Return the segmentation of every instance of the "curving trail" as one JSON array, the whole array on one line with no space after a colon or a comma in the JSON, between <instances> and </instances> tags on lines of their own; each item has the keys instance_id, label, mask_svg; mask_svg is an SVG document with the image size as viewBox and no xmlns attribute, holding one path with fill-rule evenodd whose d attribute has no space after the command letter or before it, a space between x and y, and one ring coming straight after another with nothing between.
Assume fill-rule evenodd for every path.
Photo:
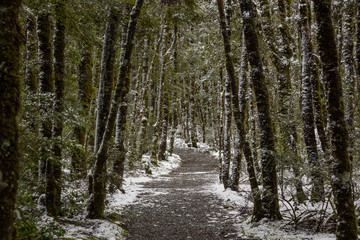
<instances>
[{"instance_id":1,"label":"curving trail","mask_svg":"<svg viewBox=\"0 0 360 240\"><path fill-rule=\"evenodd\" d=\"M139 200L134 204L125 207L124 216L128 230L127 240L163 240L170 239L174 240L187 239L205 240L222 239L244 239L237 236L236 230L233 228L234 219L224 207L222 200L212 194L209 188L217 179L217 161L207 153L198 152L198 151L178 149L176 152L182 158L183 162L181 166L170 174L162 176L151 182L143 183L143 188L150 190L139 195Z\"/></svg>"}]
</instances>

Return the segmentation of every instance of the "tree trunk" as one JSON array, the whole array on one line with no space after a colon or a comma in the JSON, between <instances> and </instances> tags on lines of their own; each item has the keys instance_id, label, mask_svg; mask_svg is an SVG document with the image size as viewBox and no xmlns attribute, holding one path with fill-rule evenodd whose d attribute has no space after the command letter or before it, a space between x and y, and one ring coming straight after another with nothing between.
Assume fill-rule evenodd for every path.
<instances>
[{"instance_id":1,"label":"tree trunk","mask_svg":"<svg viewBox=\"0 0 360 240\"><path fill-rule=\"evenodd\" d=\"M330 128L332 135L331 140L332 148L332 175L331 179L337 212L337 224L336 237L340 240L348 240L357 239L357 223L353 198L350 160L348 150L349 142L344 113L344 103L342 93L342 82L339 71L339 61L335 39L335 35L331 15L331 0L314 0L314 10L318 27L317 36L323 71L323 78L328 91L327 107L330 123Z\"/></svg>"},{"instance_id":2,"label":"tree trunk","mask_svg":"<svg viewBox=\"0 0 360 240\"><path fill-rule=\"evenodd\" d=\"M270 114L270 107L267 87L265 84L265 75L264 75L257 34L256 29L256 24L255 13L253 9L253 4L251 0L241 0L241 6L242 16L244 24L245 42L249 57L249 61L251 68L251 77L253 84L259 116L259 125L261 133L261 154L263 185L263 199L262 199L265 217L275 220L281 219L279 208L278 195L275 150L275 144L272 120Z\"/></svg>"},{"instance_id":3,"label":"tree trunk","mask_svg":"<svg viewBox=\"0 0 360 240\"><path fill-rule=\"evenodd\" d=\"M54 115L53 130L52 128L54 142L53 149L54 159L47 159L46 174L46 208L49 215L57 218L60 212L61 206L61 172L62 150L62 143L63 119L62 115L64 110L64 89L65 81L64 83L65 71L65 59L64 55L65 51L65 9L64 2L60 1L55 2L55 17L56 19L54 41L54 79L55 87L54 110Z\"/></svg>"},{"instance_id":4,"label":"tree trunk","mask_svg":"<svg viewBox=\"0 0 360 240\"><path fill-rule=\"evenodd\" d=\"M169 154L172 155L174 148L175 136L178 125L178 114L181 112L177 110L179 109L180 97L177 91L173 91L171 98L176 100L170 111L171 120L170 141L169 150ZM177 88L178 84L178 62L178 42L177 44L178 38L178 28L177 23L175 23L174 30L174 41L173 45L174 49L173 56L174 71L173 78L174 84Z\"/></svg>"},{"instance_id":5,"label":"tree trunk","mask_svg":"<svg viewBox=\"0 0 360 240\"><path fill-rule=\"evenodd\" d=\"M72 156L71 162L72 166L73 175L82 177L86 176L87 169L86 160L87 159L85 143L86 135L86 125L84 123L89 115L91 102L93 97L94 89L92 81L93 77L92 71L93 71L92 49L93 49L91 44L85 41L81 43L85 46L81 46L80 52L81 58L79 67L78 86L78 99L80 103L80 108L81 122L75 126L74 131L74 135L76 143L80 145L75 151Z\"/></svg>"},{"instance_id":6,"label":"tree trunk","mask_svg":"<svg viewBox=\"0 0 360 240\"><path fill-rule=\"evenodd\" d=\"M165 92L164 85L166 80L166 71L165 67L167 62L167 58L166 55L167 55L166 50L168 39L169 34L167 25L164 25L161 36L163 37L161 38L162 46L160 52L160 75L158 87L157 92L158 97L157 104L157 109L156 122L154 126L153 146L151 154L151 161L154 165L158 165L159 149L159 141L161 137L162 124L164 112L164 107L163 109L164 101L164 90Z\"/></svg>"},{"instance_id":7,"label":"tree trunk","mask_svg":"<svg viewBox=\"0 0 360 240\"><path fill-rule=\"evenodd\" d=\"M245 144L241 141L246 141L246 136L240 136L245 133L245 121L247 109L247 102L246 98L248 86L247 72L248 70L248 61L244 37L244 33L242 33L242 48L240 76L239 80L238 93L239 109L241 118L240 120L242 125L244 129L243 133L240 132L237 127L236 149L235 150L236 152L233 163L231 186L231 190L237 191L239 187L239 183L241 168L242 150L242 146ZM251 157L251 152L250 155ZM256 181L256 176L255 179Z\"/></svg>"},{"instance_id":8,"label":"tree trunk","mask_svg":"<svg viewBox=\"0 0 360 240\"><path fill-rule=\"evenodd\" d=\"M2 63L0 67L0 133L0 219L0 239L5 240L14 240L18 239L17 232L15 225L15 206L18 188L19 170L19 152L18 139L19 133L17 117L20 109L21 99L21 95L20 60L21 62L20 48L22 41L18 19L21 6L21 0L15 0L2 2L0 14L0 62Z\"/></svg>"},{"instance_id":9,"label":"tree trunk","mask_svg":"<svg viewBox=\"0 0 360 240\"><path fill-rule=\"evenodd\" d=\"M39 83L39 91L41 95L39 111L40 115L44 116L44 120L42 121L40 129L40 133L44 141L41 148L41 156L39 166L40 167L39 176L40 192L44 193L43 185L45 182L44 178L46 173L46 164L51 152L49 147L50 143L48 142L52 137L52 122L51 113L52 105L51 101L54 90L53 67L52 62L53 58L52 56L51 35L51 31L50 14L46 12L41 12L37 20L37 24L39 44L39 49L38 53L39 61L39 73L38 77Z\"/></svg>"},{"instance_id":10,"label":"tree trunk","mask_svg":"<svg viewBox=\"0 0 360 240\"><path fill-rule=\"evenodd\" d=\"M171 47L169 48L165 54L164 58L164 67L163 71L164 77L162 78L163 90L162 103L163 103L161 107L162 109L162 115L160 132L161 132L159 147L158 160L162 161L166 160L166 156L165 154L167 149L168 129L169 120L170 114L170 101L168 77L166 75L165 71L165 66L167 62L167 55L170 54L170 51L176 42L176 35L174 35L173 43ZM166 37L165 40L167 42L168 37Z\"/></svg>"},{"instance_id":11,"label":"tree trunk","mask_svg":"<svg viewBox=\"0 0 360 240\"><path fill-rule=\"evenodd\" d=\"M312 98L311 74L311 70L310 66L311 62L310 58L311 56L311 46L310 23L308 20L308 14L306 0L300 0L300 20L302 51L302 116L304 124L304 137L307 151L308 159L310 165L311 171L312 190L311 197L312 201L318 202L324 199L324 185L319 163L315 133L314 118Z\"/></svg>"},{"instance_id":12,"label":"tree trunk","mask_svg":"<svg viewBox=\"0 0 360 240\"><path fill-rule=\"evenodd\" d=\"M31 95L36 93L38 89L37 77L36 76L35 57L37 53L37 48L36 43L37 39L36 32L36 20L34 16L33 15L29 13L26 20L26 28L25 32L26 36L26 66L24 82L25 86L24 85L26 94L31 94Z\"/></svg>"},{"instance_id":13,"label":"tree trunk","mask_svg":"<svg viewBox=\"0 0 360 240\"><path fill-rule=\"evenodd\" d=\"M144 43L144 53L142 65L143 72L142 73L142 95L141 97L142 101L141 120L141 124L140 129L138 135L137 146L138 152L138 156L137 158L140 162L145 151L146 138L147 134L147 130L149 114L149 96L148 92L149 84L149 78L148 80L149 74L149 48L150 50L149 44L149 40L145 38Z\"/></svg>"},{"instance_id":14,"label":"tree trunk","mask_svg":"<svg viewBox=\"0 0 360 240\"><path fill-rule=\"evenodd\" d=\"M109 114L113 87L114 72L115 54L115 45L117 38L117 33L119 17L119 12L115 8L111 7L108 14L108 20L107 20L105 36L102 55L101 68L101 73L99 86L98 101L96 122L95 137L95 145L94 149L96 154L98 152L102 140Z\"/></svg>"},{"instance_id":15,"label":"tree trunk","mask_svg":"<svg viewBox=\"0 0 360 240\"><path fill-rule=\"evenodd\" d=\"M261 197L257 182L255 173L253 165L250 147L248 143L245 139L244 123L244 119L240 111L239 106L238 92L235 77L235 73L231 51L231 47L230 43L226 24L223 4L221 0L217 0L218 9L220 18L220 26L223 37L225 55L226 59L226 68L228 76L230 80L231 88L232 100L235 120L237 128L239 132L240 142L242 143L242 147L245 156L247 160L247 168L249 175L250 184L253 198L254 198L253 219L257 221L261 220L264 216L263 208L261 202Z\"/></svg>"},{"instance_id":16,"label":"tree trunk","mask_svg":"<svg viewBox=\"0 0 360 240\"><path fill-rule=\"evenodd\" d=\"M355 7L356 5L356 17L355 21L356 29L356 64L356 71L358 78L360 75L360 1L357 1ZM359 84L358 87L359 89Z\"/></svg>"},{"instance_id":17,"label":"tree trunk","mask_svg":"<svg viewBox=\"0 0 360 240\"><path fill-rule=\"evenodd\" d=\"M231 85L228 72L225 78L225 115L224 136L224 147L223 151L224 155L222 165L222 176L223 184L225 189L229 187L230 183L230 172L231 150L231 120L232 116L231 105Z\"/></svg>"},{"instance_id":18,"label":"tree trunk","mask_svg":"<svg viewBox=\"0 0 360 240\"><path fill-rule=\"evenodd\" d=\"M343 46L342 53L344 69L344 83L345 109L345 121L346 121L349 133L349 151L350 161L352 161L352 154L354 151L354 143L355 139L354 132L354 113L355 105L354 107L355 98L354 100L355 88L355 79L354 58L353 54L354 48L353 40L354 24L353 18L354 16L355 4L354 0L349 0L344 2L344 8L343 31Z\"/></svg>"},{"instance_id":19,"label":"tree trunk","mask_svg":"<svg viewBox=\"0 0 360 240\"><path fill-rule=\"evenodd\" d=\"M130 87L130 74L129 72L125 82L124 90L126 89L120 99L121 103L118 109L117 115L116 126L115 142L117 150L117 155L114 161L113 166L113 172L115 176L115 185L117 189L123 191L123 179L125 163L127 151L125 144L127 118L128 106L127 92ZM122 55L126 49L126 41L128 22L124 22L123 27L122 38L121 42L122 50ZM126 4L126 9L130 8L130 6ZM127 12L129 11L124 10Z\"/></svg>"},{"instance_id":20,"label":"tree trunk","mask_svg":"<svg viewBox=\"0 0 360 240\"><path fill-rule=\"evenodd\" d=\"M196 92L195 81L195 76L191 76L190 79L190 90L191 88L189 95L189 106L188 110L189 116L189 130L191 145L191 147L196 148L197 148L197 140L198 142L197 135L196 123L195 106L195 96Z\"/></svg>"},{"instance_id":21,"label":"tree trunk","mask_svg":"<svg viewBox=\"0 0 360 240\"><path fill-rule=\"evenodd\" d=\"M107 123L100 147L96 154L96 161L93 176L93 184L89 180L89 185L93 185L93 196L90 197L88 208L88 218L102 218L104 211L106 194L105 183L106 166L108 155L108 150L110 141L113 131L118 109L124 96L126 96L129 90L128 88L130 79L128 78L128 74L130 65L133 46L133 42L138 16L140 15L140 11L143 4L143 0L137 0L131 12L127 32L125 48L121 54L119 72L113 100L111 106Z\"/></svg>"}]
</instances>

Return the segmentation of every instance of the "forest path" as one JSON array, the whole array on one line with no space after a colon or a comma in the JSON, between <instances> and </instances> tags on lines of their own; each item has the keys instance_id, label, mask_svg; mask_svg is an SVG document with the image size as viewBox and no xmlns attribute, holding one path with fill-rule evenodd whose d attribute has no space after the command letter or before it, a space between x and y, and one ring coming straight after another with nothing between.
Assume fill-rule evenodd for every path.
<instances>
[{"instance_id":1,"label":"forest path","mask_svg":"<svg viewBox=\"0 0 360 240\"><path fill-rule=\"evenodd\" d=\"M180 156L183 161L180 167L167 175L163 175L153 181L142 183L143 187L145 191L139 195L138 201L131 205L126 206L124 212L124 217L128 231L127 239L140 240L163 240L170 239L174 240L189 239L203 240L226 239L244 239L237 236L237 233L233 226L234 218L228 210L224 208L223 201L213 194L209 188L217 179L217 161L207 153L203 153L198 151L179 149L175 152Z\"/></svg>"}]
</instances>

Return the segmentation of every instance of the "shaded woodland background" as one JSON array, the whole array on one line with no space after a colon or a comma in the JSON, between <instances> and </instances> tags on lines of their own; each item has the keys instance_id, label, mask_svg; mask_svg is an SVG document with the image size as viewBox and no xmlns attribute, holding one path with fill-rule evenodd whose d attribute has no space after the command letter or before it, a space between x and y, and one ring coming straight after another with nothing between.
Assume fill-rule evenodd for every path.
<instances>
[{"instance_id":1,"label":"shaded woodland background","mask_svg":"<svg viewBox=\"0 0 360 240\"><path fill-rule=\"evenodd\" d=\"M199 142L205 143L219 152L219 178L225 187L238 192L240 175L248 175L254 209L252 214L254 222L263 219L282 220L278 199L286 201L296 209L300 204L321 203L331 204L333 212L320 220L315 217L316 231L336 230L337 239L357 239L357 219L359 215L359 143L360 7L360 1L300 0L220 0L214 1L176 0L148 1L116 0L47 0L1 1L0 68L1 83L0 88L0 153L0 224L0 239L42 239L43 233L50 229L37 229L37 219L45 212L56 219L71 218L85 212L88 219L103 218L107 194L123 190L124 172L133 169L143 169L151 175L151 168L173 153L175 138L183 138L190 147L197 148ZM71 189L81 187L85 190L81 195L75 194Z\"/></svg>"}]
</instances>

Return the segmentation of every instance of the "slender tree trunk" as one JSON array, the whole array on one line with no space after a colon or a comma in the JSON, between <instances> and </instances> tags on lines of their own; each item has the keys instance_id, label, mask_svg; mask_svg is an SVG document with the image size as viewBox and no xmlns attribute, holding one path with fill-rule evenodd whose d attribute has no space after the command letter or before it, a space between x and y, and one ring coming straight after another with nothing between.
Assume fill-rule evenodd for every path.
<instances>
[{"instance_id":1,"label":"slender tree trunk","mask_svg":"<svg viewBox=\"0 0 360 240\"><path fill-rule=\"evenodd\" d=\"M55 3L55 17L56 19L54 41L54 79L55 87L54 110L54 119L52 132L53 132L54 145L52 146L53 150L54 158L47 160L46 169L46 208L49 215L57 218L60 212L61 206L61 172L62 150L61 146L63 126L63 119L62 114L64 110L64 91L65 63L65 59L64 55L65 51L65 9L64 2L61 0Z\"/></svg>"},{"instance_id":2,"label":"slender tree trunk","mask_svg":"<svg viewBox=\"0 0 360 240\"><path fill-rule=\"evenodd\" d=\"M224 132L224 112L224 91L223 70L221 67L219 70L219 75L218 88L219 90L217 102L218 102L218 116L217 114L218 124L216 128L217 130L218 128L218 134L219 140L218 138L219 160L219 179L222 183L222 169L223 155L222 157L224 142L223 134Z\"/></svg>"},{"instance_id":3,"label":"slender tree trunk","mask_svg":"<svg viewBox=\"0 0 360 240\"><path fill-rule=\"evenodd\" d=\"M233 167L231 177L232 175L232 181L231 189L237 191L239 187L239 183L241 168L242 151L242 147L245 143L241 142L242 140L246 140L245 136L241 136L241 134L245 134L245 120L247 109L247 102L246 98L248 86L247 74L248 68L248 62L244 36L244 33L242 33L242 41L243 45L242 47L241 64L241 68L239 82L238 93L239 109L241 118L240 120L242 125L244 129L244 133L241 133L237 127L237 135L236 150L235 148L236 154L233 163Z\"/></svg>"},{"instance_id":4,"label":"slender tree trunk","mask_svg":"<svg viewBox=\"0 0 360 240\"><path fill-rule=\"evenodd\" d=\"M258 158L258 151L257 153L258 145L257 141L258 143L257 124L258 126L256 119L256 105L254 97L253 91L249 91L249 95L250 103L249 102L250 107L249 111L250 129L250 134L251 142L250 140L251 145L252 153L253 160L257 174L260 175L261 171L261 169ZM248 88L251 90L252 88L253 87Z\"/></svg>"},{"instance_id":5,"label":"slender tree trunk","mask_svg":"<svg viewBox=\"0 0 360 240\"><path fill-rule=\"evenodd\" d=\"M315 133L314 118L312 97L311 74L311 70L310 66L311 62L310 58L311 56L311 46L310 23L308 20L308 16L307 5L306 0L300 0L300 20L302 51L302 116L304 124L304 137L307 151L308 159L311 169L312 192L311 197L312 201L318 202L324 199L324 186L323 179L321 174L316 142Z\"/></svg>"},{"instance_id":6,"label":"slender tree trunk","mask_svg":"<svg viewBox=\"0 0 360 240\"><path fill-rule=\"evenodd\" d=\"M360 75L360 1L356 1L356 17L355 21L356 29L356 49L355 47L356 55L356 71L358 78ZM358 89L359 87L359 82L358 84Z\"/></svg>"},{"instance_id":7,"label":"slender tree trunk","mask_svg":"<svg viewBox=\"0 0 360 240\"><path fill-rule=\"evenodd\" d=\"M113 87L115 55L115 43L117 39L117 33L119 17L119 12L115 8L111 7L108 14L108 20L107 20L105 36L102 55L100 81L99 86L98 101L96 122L95 137L95 145L94 149L96 154L98 152L105 130L106 124L108 117L110 109L111 99Z\"/></svg>"},{"instance_id":8,"label":"slender tree trunk","mask_svg":"<svg viewBox=\"0 0 360 240\"><path fill-rule=\"evenodd\" d=\"M331 182L335 199L335 203L337 211L337 224L336 237L340 240L348 240L357 239L357 223L353 198L350 160L348 150L349 143L348 132L346 126L344 111L344 103L342 93L342 82L339 70L339 61L335 39L335 35L331 15L331 0L313 0L318 29L317 36L323 71L323 78L328 91L327 107L330 123L330 128L332 135L331 139L332 149L332 173Z\"/></svg>"},{"instance_id":9,"label":"slender tree trunk","mask_svg":"<svg viewBox=\"0 0 360 240\"><path fill-rule=\"evenodd\" d=\"M159 141L161 137L162 125L164 110L163 106L165 97L164 96L165 89L164 88L165 83L167 80L166 75L166 71L165 67L167 62L167 55L166 51L168 39L169 34L167 25L166 24L162 30L162 46L160 52L160 74L159 83L157 91L158 96L157 107L157 111L156 122L154 127L153 148L151 154L151 161L154 165L158 165L159 149Z\"/></svg>"},{"instance_id":10,"label":"slender tree trunk","mask_svg":"<svg viewBox=\"0 0 360 240\"><path fill-rule=\"evenodd\" d=\"M158 159L161 161L166 160L166 156L165 154L167 149L168 129L170 114L170 105L169 82L168 77L164 76L163 81L163 93L164 91L163 100L163 106L161 106L163 114L163 116L161 120L161 135L160 139L159 148ZM174 37L173 42L171 46L167 51L165 57L165 65L167 61L167 55L169 55L177 40L176 33L174 33ZM165 71L164 74L166 75Z\"/></svg>"},{"instance_id":11,"label":"slender tree trunk","mask_svg":"<svg viewBox=\"0 0 360 240\"><path fill-rule=\"evenodd\" d=\"M223 184L225 189L229 187L230 183L230 172L231 150L231 120L232 116L231 105L231 85L229 77L227 72L227 74L225 80L225 115L224 136L224 150L223 148L224 155L222 165L222 176Z\"/></svg>"},{"instance_id":12,"label":"slender tree trunk","mask_svg":"<svg viewBox=\"0 0 360 240\"><path fill-rule=\"evenodd\" d=\"M93 77L93 59L92 53L93 49L91 44L85 41L84 41L80 51L81 58L79 67L78 88L78 99L81 107L80 112L82 119L81 123L75 126L74 131L74 135L76 143L82 146L74 152L71 159L72 169L73 173L82 177L86 176L87 169L86 160L87 157L86 152L85 142L86 136L86 125L83 123L89 115L91 103L93 97L94 89L92 81Z\"/></svg>"},{"instance_id":13,"label":"slender tree trunk","mask_svg":"<svg viewBox=\"0 0 360 240\"><path fill-rule=\"evenodd\" d=\"M22 1L20 0L2 2L0 14L0 62L2 63L0 67L0 133L0 219L0 239L5 240L14 240L18 239L17 232L15 225L15 205L17 196L19 173L19 152L18 139L19 133L17 117L20 110L21 98L20 60L21 62L20 48L22 41L18 19Z\"/></svg>"},{"instance_id":14,"label":"slender tree trunk","mask_svg":"<svg viewBox=\"0 0 360 240\"><path fill-rule=\"evenodd\" d=\"M237 128L239 132L240 141L242 145L242 149L247 160L247 168L249 175L250 184L254 201L253 216L253 220L258 221L264 217L264 213L263 208L261 202L261 197L257 182L252 160L250 147L248 143L245 139L244 120L243 116L239 108L240 105L238 95L238 91L235 78L235 73L231 51L231 47L225 19L224 8L223 4L221 0L217 0L217 2L220 20L220 26L223 38L225 55L226 59L226 68L228 76L230 80L231 88L232 100L235 120Z\"/></svg>"},{"instance_id":15,"label":"slender tree trunk","mask_svg":"<svg viewBox=\"0 0 360 240\"><path fill-rule=\"evenodd\" d=\"M271 25L273 21L271 14L269 0L260 0L260 4L262 8L262 14L265 18L263 25L265 39L271 51L271 59L277 71L277 77L279 84L279 95L280 101L279 118L280 122L279 124L280 132L279 145L282 146L282 152L285 157L291 155L296 162L293 162L292 166L296 179L295 184L297 200L301 202L306 199L306 197L302 187L299 165L300 159L297 149L298 141L298 137L296 131L293 108L291 100L292 98L291 94L292 90L291 78L290 74L291 62L290 60L293 55L290 45L292 39L289 30L286 19L287 12L286 5L284 0L277 0L277 5L279 12L279 18L281 23L280 28L281 41L279 41L279 46L275 45L276 41L276 37L273 29Z\"/></svg>"},{"instance_id":16,"label":"slender tree trunk","mask_svg":"<svg viewBox=\"0 0 360 240\"><path fill-rule=\"evenodd\" d=\"M51 35L51 31L50 14L46 12L41 12L37 20L37 24L39 44L38 59L39 57L39 73L38 77L39 83L39 91L41 95L39 112L44 118L41 124L40 133L43 138L44 142L41 148L41 156L39 165L40 169L39 174L40 192L43 193L46 191L43 188L45 182L44 178L46 173L46 164L48 159L51 154L50 148L48 146L50 145L48 141L52 138L52 127L51 110L52 106L51 101L54 90L53 67L52 62L53 58L52 56Z\"/></svg>"},{"instance_id":17,"label":"slender tree trunk","mask_svg":"<svg viewBox=\"0 0 360 240\"><path fill-rule=\"evenodd\" d=\"M102 218L104 211L106 194L105 190L105 180L106 166L108 155L108 150L110 141L113 131L118 109L124 96L126 96L129 90L128 88L130 79L129 80L128 74L131 61L131 57L133 46L133 42L138 16L140 15L140 11L143 4L143 0L137 0L131 12L127 32L125 48L121 54L119 72L113 100L111 106L109 115L103 138L99 149L96 154L96 161L93 176L93 183L89 180L89 186L93 187L93 193L89 201L87 218Z\"/></svg>"},{"instance_id":18,"label":"slender tree trunk","mask_svg":"<svg viewBox=\"0 0 360 240\"><path fill-rule=\"evenodd\" d=\"M26 28L25 32L26 36L26 66L24 83L25 85L25 92L28 94L32 95L36 93L38 89L38 86L36 73L37 73L35 65L35 57L37 53L37 48L36 44L37 40L36 31L36 18L30 13L29 13L26 20Z\"/></svg>"},{"instance_id":19,"label":"slender tree trunk","mask_svg":"<svg viewBox=\"0 0 360 240\"><path fill-rule=\"evenodd\" d=\"M315 123L320 142L322 151L324 152L325 156L329 155L327 154L329 150L329 143L325 128L325 118L323 102L321 86L318 68L318 62L319 62L318 58L313 52L313 47L310 53L311 53L310 60L310 67L311 75L310 73L311 80L313 100L314 111ZM308 16L310 13L309 11Z\"/></svg>"},{"instance_id":20,"label":"slender tree trunk","mask_svg":"<svg viewBox=\"0 0 360 240\"><path fill-rule=\"evenodd\" d=\"M125 163L127 151L125 144L127 118L128 106L127 92L130 87L130 74L129 72L126 78L124 89L126 89L120 99L121 103L118 109L116 123L116 129L115 140L117 151L117 156L114 161L113 166L113 172L115 175L115 185L117 189L123 191L123 179ZM122 55L126 49L126 39L128 27L128 22L125 22L123 26L122 41L121 40L122 51ZM125 7L130 8L130 6L128 5Z\"/></svg>"},{"instance_id":21,"label":"slender tree trunk","mask_svg":"<svg viewBox=\"0 0 360 240\"><path fill-rule=\"evenodd\" d=\"M196 93L195 76L191 76L190 79L190 87L191 91L189 95L189 120L189 130L191 145L191 147L196 148L197 148L197 141L198 143L197 134L196 118L195 109L195 97Z\"/></svg>"},{"instance_id":22,"label":"slender tree trunk","mask_svg":"<svg viewBox=\"0 0 360 240\"><path fill-rule=\"evenodd\" d=\"M137 144L138 153L138 157L137 158L140 162L145 151L146 138L149 114L149 95L148 93L149 83L148 79L149 73L148 74L149 68L149 50L150 48L148 39L144 39L144 53L142 65L143 70L142 75L142 93L141 100L142 98L141 122L140 131L139 129Z\"/></svg>"},{"instance_id":23,"label":"slender tree trunk","mask_svg":"<svg viewBox=\"0 0 360 240\"><path fill-rule=\"evenodd\" d=\"M171 120L170 141L169 150L169 154L172 155L174 148L175 136L178 125L178 115L180 111L178 111L179 107L180 99L178 94L175 90L172 95L172 99L175 99L175 102L170 111ZM177 88L178 84L178 54L178 28L177 23L175 23L174 30L174 41L173 45L174 49L173 55L174 71L173 78L174 84Z\"/></svg>"},{"instance_id":24,"label":"slender tree trunk","mask_svg":"<svg viewBox=\"0 0 360 240\"><path fill-rule=\"evenodd\" d=\"M159 161L163 161L166 160L166 155L165 155L167 148L168 129L169 115L169 111L170 99L169 94L167 89L166 88L164 94L163 111L163 115L161 130L161 134L159 148L158 159Z\"/></svg>"},{"instance_id":25,"label":"slender tree trunk","mask_svg":"<svg viewBox=\"0 0 360 240\"><path fill-rule=\"evenodd\" d=\"M355 139L354 132L354 111L355 107L354 104L355 100L354 96L355 92L355 79L354 58L353 54L354 50L353 37L354 27L354 23L353 19L355 11L355 4L354 0L349 0L344 2L344 8L343 31L343 47L342 51L344 70L345 70L344 79L344 84L345 110L345 118L347 125L349 133L349 154L351 162L352 160L352 154L354 151L354 143Z\"/></svg>"},{"instance_id":26,"label":"slender tree trunk","mask_svg":"<svg viewBox=\"0 0 360 240\"><path fill-rule=\"evenodd\" d=\"M272 120L270 114L270 110L269 97L267 87L265 84L265 75L264 75L257 34L256 29L256 24L255 13L253 8L253 4L251 0L241 0L241 6L242 16L244 24L245 42L249 57L249 61L251 68L251 77L253 84L259 116L259 122L261 134L261 148L262 154L261 158L262 166L263 188L263 198L262 200L265 217L275 220L281 219L279 208L277 180L275 152L275 144Z\"/></svg>"},{"instance_id":27,"label":"slender tree trunk","mask_svg":"<svg viewBox=\"0 0 360 240\"><path fill-rule=\"evenodd\" d=\"M28 13L26 20L25 32L26 40L25 72L24 81L24 85L23 89L25 93L23 102L26 103L26 107L24 107L23 120L28 124L29 128L29 132L35 136L38 137L39 126L37 121L39 112L38 105L38 99L36 95L38 90L37 71L36 63L37 59L37 45L36 22L36 18L32 13ZM35 180L39 174L38 159L35 155L31 160L31 170Z\"/></svg>"}]
</instances>

